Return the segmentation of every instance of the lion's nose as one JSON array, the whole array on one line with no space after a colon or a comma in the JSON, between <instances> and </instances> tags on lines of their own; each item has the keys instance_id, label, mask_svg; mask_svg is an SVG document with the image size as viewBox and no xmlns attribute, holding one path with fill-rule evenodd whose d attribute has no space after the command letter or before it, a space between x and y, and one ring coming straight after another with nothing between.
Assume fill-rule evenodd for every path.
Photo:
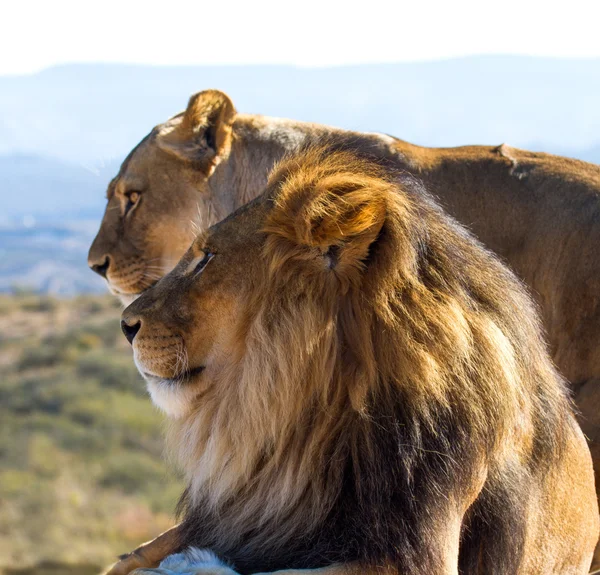
<instances>
[{"instance_id":1,"label":"lion's nose","mask_svg":"<svg viewBox=\"0 0 600 575\"><path fill-rule=\"evenodd\" d=\"M108 269L110 264L110 257L106 254L103 259L98 262L94 263L90 263L89 266L92 270L100 275L106 279Z\"/></svg>"},{"instance_id":2,"label":"lion's nose","mask_svg":"<svg viewBox=\"0 0 600 575\"><path fill-rule=\"evenodd\" d=\"M135 323L130 323L126 320L121 320L121 328L125 336L130 344L132 344L134 339L136 335L139 331L142 324L140 320L135 321Z\"/></svg>"}]
</instances>

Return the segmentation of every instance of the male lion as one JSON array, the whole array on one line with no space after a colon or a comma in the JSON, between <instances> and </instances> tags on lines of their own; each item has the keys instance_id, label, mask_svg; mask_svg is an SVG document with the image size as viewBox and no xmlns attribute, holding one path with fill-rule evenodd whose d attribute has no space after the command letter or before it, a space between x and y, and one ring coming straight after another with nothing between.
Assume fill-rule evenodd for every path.
<instances>
[{"instance_id":1,"label":"male lion","mask_svg":"<svg viewBox=\"0 0 600 575\"><path fill-rule=\"evenodd\" d=\"M445 149L423 148L382 135L353 133L301 122L237 114L230 99L224 93L212 90L193 95L186 111L154 129L131 153L108 188L108 204L101 228L90 250L89 265L107 278L112 290L128 302L172 268L189 246L197 223L202 227L215 223L259 194L264 188L269 171L282 156L311 141L333 134L394 163L398 169L418 176L452 215L469 227L484 244L505 259L530 288L540 307L554 362L571 383L584 432L588 436L600 487L600 256L600 167L586 163L546 154L521 151L504 146L496 147L473 146Z\"/></svg>"},{"instance_id":2,"label":"male lion","mask_svg":"<svg viewBox=\"0 0 600 575\"><path fill-rule=\"evenodd\" d=\"M572 414L566 389L547 355L532 303L514 275L441 209L421 188L364 154L358 154L339 144L309 149L281 163L270 177L265 193L198 237L176 268L123 311L122 326L153 399L173 420L170 440L189 484L182 499L183 521L162 543L163 555L191 546L211 549L241 573L287 569L317 569L330 573L449 574L586 574L600 529L591 460L584 438ZM215 565L197 573L225 572Z\"/></svg>"}]
</instances>

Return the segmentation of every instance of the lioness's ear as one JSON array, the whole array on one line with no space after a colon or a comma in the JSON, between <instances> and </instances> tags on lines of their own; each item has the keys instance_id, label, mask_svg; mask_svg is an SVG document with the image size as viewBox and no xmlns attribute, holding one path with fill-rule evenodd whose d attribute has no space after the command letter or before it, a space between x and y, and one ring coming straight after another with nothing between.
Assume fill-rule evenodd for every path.
<instances>
[{"instance_id":1,"label":"lioness's ear","mask_svg":"<svg viewBox=\"0 0 600 575\"><path fill-rule=\"evenodd\" d=\"M268 217L265 231L275 237L283 238L300 250L304 248L317 257L321 256L326 267L336 270L341 273L360 270L368 257L370 248L385 223L387 202L391 187L389 182L370 173L354 170L349 161L338 158L325 158L323 163L307 164L291 170L280 169L281 182L275 196L275 205Z\"/></svg>"},{"instance_id":2,"label":"lioness's ear","mask_svg":"<svg viewBox=\"0 0 600 575\"><path fill-rule=\"evenodd\" d=\"M191 97L186 110L183 115L167 122L157 136L157 143L164 150L174 154L186 161L194 162L209 176L222 157L228 153L231 145L232 127L236 111L229 97L225 94L217 90L207 90L196 94Z\"/></svg>"}]
</instances>

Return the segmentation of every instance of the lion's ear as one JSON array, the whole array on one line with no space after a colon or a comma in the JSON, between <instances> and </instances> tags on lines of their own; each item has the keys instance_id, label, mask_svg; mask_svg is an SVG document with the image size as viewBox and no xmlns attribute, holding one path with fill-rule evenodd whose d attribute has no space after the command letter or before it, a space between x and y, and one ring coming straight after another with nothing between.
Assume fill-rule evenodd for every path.
<instances>
[{"instance_id":1,"label":"lion's ear","mask_svg":"<svg viewBox=\"0 0 600 575\"><path fill-rule=\"evenodd\" d=\"M312 174L298 172L286 175L268 220L267 231L294 243L298 247L306 247L313 253L323 255L327 267L341 272L362 269L373 243L377 238L385 222L387 201L390 183L368 174L345 171L343 165L334 165L329 173L318 172L321 167L327 172L327 166L320 165Z\"/></svg>"},{"instance_id":2,"label":"lion's ear","mask_svg":"<svg viewBox=\"0 0 600 575\"><path fill-rule=\"evenodd\" d=\"M209 176L222 157L228 153L231 145L232 127L236 115L236 111L229 97L222 92L215 90L208 90L195 94L190 98L187 109L182 116L166 123L163 129L158 134L157 143L164 150L174 154L186 161L193 162Z\"/></svg>"}]
</instances>

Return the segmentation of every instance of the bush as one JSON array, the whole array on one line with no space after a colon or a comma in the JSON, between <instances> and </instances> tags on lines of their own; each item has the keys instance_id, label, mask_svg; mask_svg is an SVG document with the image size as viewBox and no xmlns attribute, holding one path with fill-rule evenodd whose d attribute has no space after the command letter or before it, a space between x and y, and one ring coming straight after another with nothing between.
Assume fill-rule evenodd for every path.
<instances>
[{"instance_id":1,"label":"bush","mask_svg":"<svg viewBox=\"0 0 600 575\"><path fill-rule=\"evenodd\" d=\"M18 370L23 371L30 369L36 369L53 366L60 362L62 358L62 352L54 343L47 343L25 349L19 361L17 368Z\"/></svg>"},{"instance_id":2,"label":"bush","mask_svg":"<svg viewBox=\"0 0 600 575\"><path fill-rule=\"evenodd\" d=\"M149 486L163 485L167 476L165 466L159 461L144 453L118 453L110 456L104 467L104 471L99 483L104 487L118 489L128 494L147 490Z\"/></svg>"},{"instance_id":3,"label":"bush","mask_svg":"<svg viewBox=\"0 0 600 575\"><path fill-rule=\"evenodd\" d=\"M118 319L112 319L102 322L103 323L87 325L86 328L86 332L92 334L100 339L104 347L113 348L117 345L118 342L124 341L123 335L121 331Z\"/></svg>"},{"instance_id":4,"label":"bush","mask_svg":"<svg viewBox=\"0 0 600 575\"><path fill-rule=\"evenodd\" d=\"M2 373L0 380L0 573L5 565L21 565L24 558L32 564L48 559L60 561L108 564L114 556L157 534L172 524L171 514L182 488L181 482L170 476L161 456L163 445L160 416L147 396L144 384L132 361L131 351L119 331L119 305L115 298L81 297L73 300L47 299L27 293L17 296L0 296L0 314L18 314L20 339L13 338L2 349ZM127 510L145 510L137 514L136 524Z\"/></svg>"},{"instance_id":5,"label":"bush","mask_svg":"<svg viewBox=\"0 0 600 575\"><path fill-rule=\"evenodd\" d=\"M23 311L42 312L55 312L59 307L59 302L56 298L49 296L34 296L30 297L24 297L20 306Z\"/></svg>"},{"instance_id":6,"label":"bush","mask_svg":"<svg viewBox=\"0 0 600 575\"><path fill-rule=\"evenodd\" d=\"M101 349L81 356L77 359L76 368L78 376L82 378L90 378L99 382L103 387L131 392L140 396L145 396L145 387L143 381L130 357L120 357L104 349Z\"/></svg>"}]
</instances>

